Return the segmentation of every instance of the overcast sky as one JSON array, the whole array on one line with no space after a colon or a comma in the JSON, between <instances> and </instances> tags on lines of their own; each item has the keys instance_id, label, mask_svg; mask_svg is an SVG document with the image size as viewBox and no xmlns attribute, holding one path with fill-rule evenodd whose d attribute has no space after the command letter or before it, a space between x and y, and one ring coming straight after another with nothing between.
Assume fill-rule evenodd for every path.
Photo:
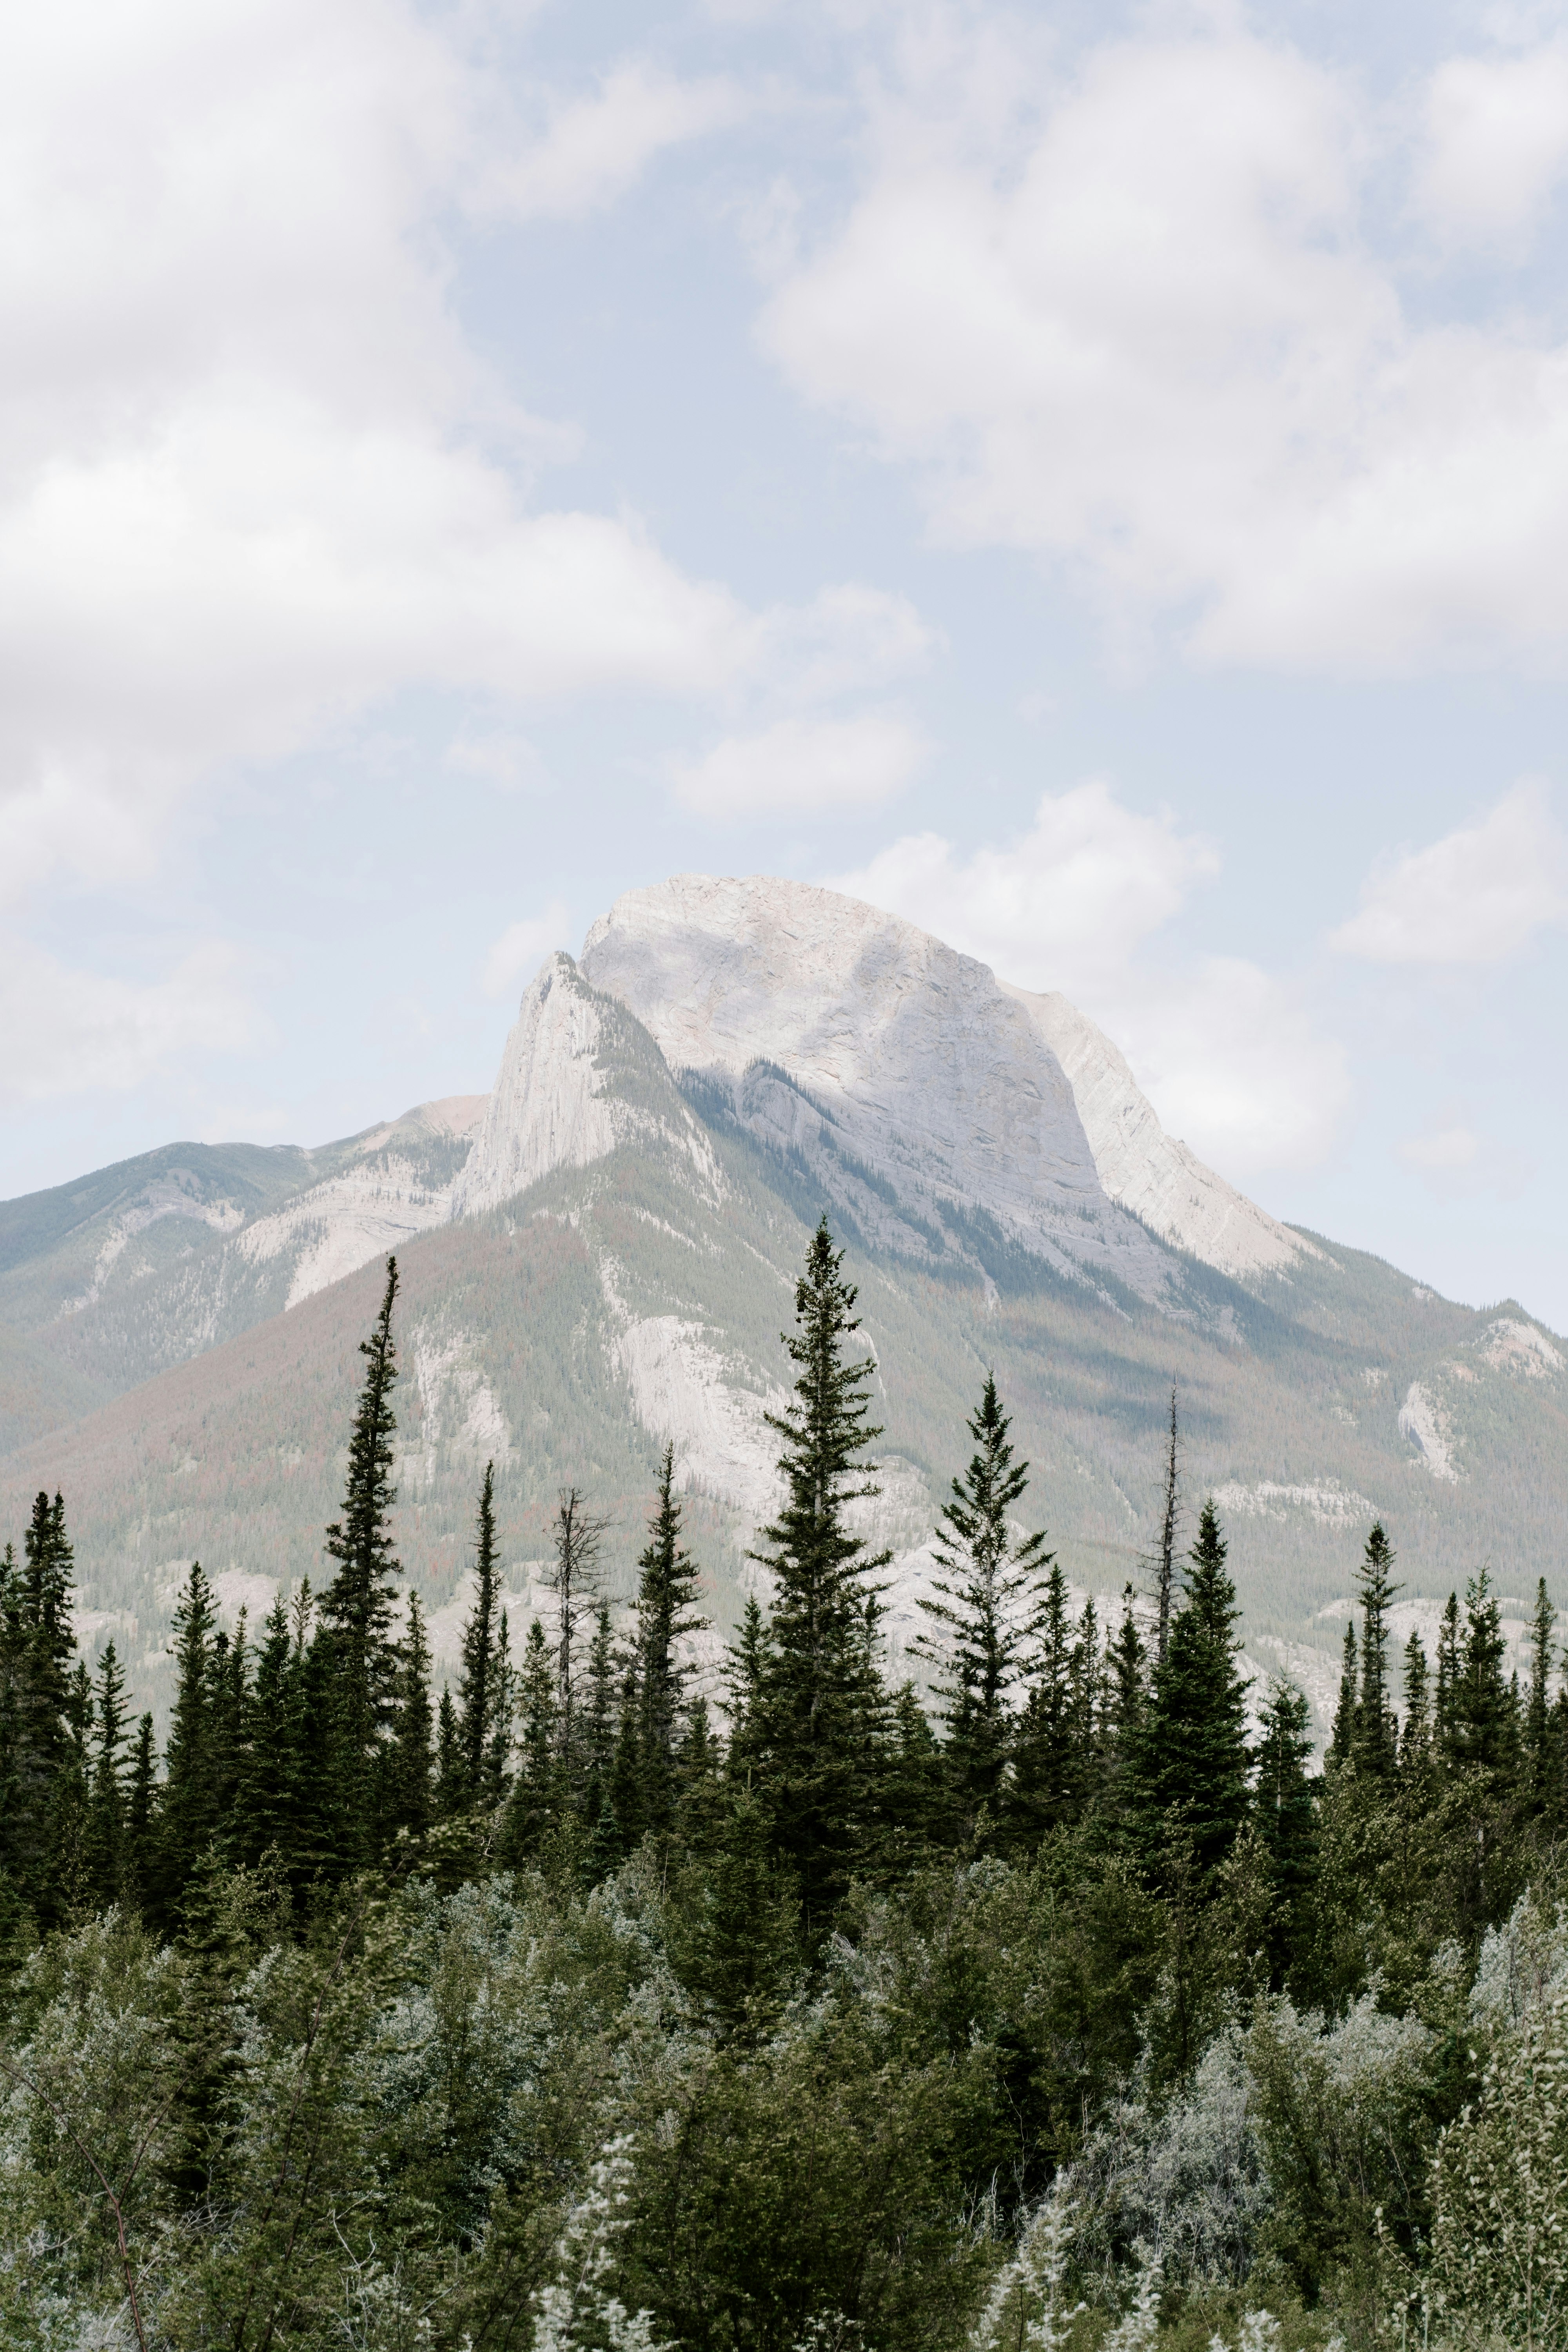
<instances>
[{"instance_id":1,"label":"overcast sky","mask_svg":"<svg viewBox=\"0 0 1568 2352\"><path fill-rule=\"evenodd\" d=\"M19 1193L177 1137L323 1141L433 1096L488 1088L521 985L621 891L683 868L829 878L909 916L1026 986L1065 989L1122 1045L1166 1124L1265 1204L1479 1304L1509 1294L1568 1327L1563 1019L1568 955L1568 7L1522 5L998 6L846 0L414 6L379 0L54 0L0 32L0 1193Z\"/></svg>"}]
</instances>

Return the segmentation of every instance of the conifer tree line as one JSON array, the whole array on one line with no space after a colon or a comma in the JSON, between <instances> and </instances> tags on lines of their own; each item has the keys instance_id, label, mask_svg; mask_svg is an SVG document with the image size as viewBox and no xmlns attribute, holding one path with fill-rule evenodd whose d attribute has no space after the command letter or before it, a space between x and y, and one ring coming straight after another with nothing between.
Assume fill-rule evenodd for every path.
<instances>
[{"instance_id":1,"label":"conifer tree line","mask_svg":"<svg viewBox=\"0 0 1568 2352\"><path fill-rule=\"evenodd\" d=\"M1327 1757L1316 1772L1306 1696L1279 1679L1250 1719L1226 1536L1210 1500L1182 1528L1177 1397L1171 1395L1151 1589L1078 1608L1045 1532L1025 1528L1030 1481L994 1377L985 1377L939 1520L916 1652L929 1691L889 1681L881 1628L889 1554L865 1535L879 1436L854 1289L824 1218L795 1287L790 1402L775 1415L782 1500L750 1552L771 1601L749 1600L712 1707L691 1663L706 1618L668 1444L659 1456L633 1596L605 1589L605 1520L575 1486L559 1495L547 1580L554 1605L512 1642L489 1465L474 1506L473 1589L456 1678L435 1695L424 1615L395 1555L397 1262L367 1339L340 1516L325 1532L326 1573L227 1633L202 1565L191 1566L172 1622L175 1694L162 1755L110 1642L90 1675L71 1635L73 1560L62 1496L39 1494L22 1546L0 1565L0 1979L12 2026L10 2080L65 2131L37 2068L37 2021L82 1951L170 1972L169 2143L148 2175L167 2232L229 2249L187 2307L237 2345L344 2341L349 2303L386 2263L353 2195L300 2187L289 2119L271 2189L236 2187L258 1982L297 1977L295 2105L323 2065L322 2021L435 1997L384 1923L435 1954L459 1921L469 1976L491 1968L473 1904L530 1906L592 2041L629 1903L658 1948L666 2014L700 2037L724 2109L672 2186L668 2116L636 2158L637 2117L552 2158L487 2158L489 2189L423 2174L405 2259L445 2282L450 2340L490 2341L453 2280L502 2242L495 2327L620 2352L639 2326L606 2287L595 2333L551 2336L542 2210L583 2280L629 2262L668 2340L794 2352L816 2326L863 2330L858 2295L890 2343L965 2341L992 2268L1102 2165L1110 2116L1142 2114L1151 2135L1247 2032L1259 2116L1281 2019L1422 2015L1461 1995L1503 1923L1551 1891L1568 1817L1568 1706L1544 1580L1537 1591L1528 1686L1511 1675L1489 1570L1450 1597L1430 1659L1416 1634L1390 1657L1396 1560L1381 1523L1366 1538ZM1254 2215L1246 2255L1169 2257L1184 2293L1240 2284L1258 2256L1278 2301L1382 2330L1399 2294L1433 2316L1443 2148L1485 2094L1473 2052L1407 2097L1379 2158L1345 2158L1360 2185L1323 2202L1323 2151L1269 2157L1276 2242ZM923 2027L889 2051L882 2024L812 2063L873 2074L913 2136L851 2258L829 2209L765 2285L710 2202L745 2147L758 2212L784 2193L797 2158L747 2137L765 2110L785 2139L780 2057L833 2011L858 1948L896 1978L920 1946ZM1075 2223L1108 2327L1143 2244L1116 2191ZM146 2336L118 2191L81 2127L104 2293L124 2286L129 2343ZM273 2221L290 2199L336 2318L290 2300ZM219 2339L181 2318L184 2257L163 2256L169 2344ZM325 2138L368 2131L347 2076L322 2095ZM617 2211L639 2199L673 2239L666 2270ZM1020 2326L1069 2275L1013 2280ZM842 2132L852 2168L875 2137L871 2109ZM1280 2059L1281 2145L1304 2128ZM905 2311L886 2282L912 2262L924 2282ZM910 2253L911 2211L946 2252ZM1000 1992L1017 1967L1049 1997ZM1380 2162L1396 2186L1380 2203L1365 2186Z\"/></svg>"}]
</instances>

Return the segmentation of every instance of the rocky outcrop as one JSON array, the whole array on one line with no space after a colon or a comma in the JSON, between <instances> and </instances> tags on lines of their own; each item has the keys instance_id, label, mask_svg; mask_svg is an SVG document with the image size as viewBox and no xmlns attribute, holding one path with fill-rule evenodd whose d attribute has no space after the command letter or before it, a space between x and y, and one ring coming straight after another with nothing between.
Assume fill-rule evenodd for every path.
<instances>
[{"instance_id":1,"label":"rocky outcrop","mask_svg":"<svg viewBox=\"0 0 1568 2352\"><path fill-rule=\"evenodd\" d=\"M1059 992L1039 994L1003 982L1005 993L1022 1007L1056 1055L1070 1085L1100 1182L1110 1198L1129 1209L1162 1238L1219 1270L1240 1278L1281 1270L1302 1256L1321 1255L1200 1162L1184 1142L1167 1135L1117 1046Z\"/></svg>"},{"instance_id":2,"label":"rocky outcrop","mask_svg":"<svg viewBox=\"0 0 1568 2352\"><path fill-rule=\"evenodd\" d=\"M1146 1297L1159 1296L1170 1283L1170 1263L1147 1232L1106 1195L1062 1065L1037 1026L983 965L898 918L835 892L776 878L684 876L626 896L588 933L583 972L637 1015L674 1069L728 1088L731 1108L765 1141L780 1137L807 1159L830 1197L851 1199L863 1225L878 1198L902 1215L908 1231L963 1247L965 1223L978 1214L1064 1271L1110 1273ZM771 1076L785 1082L786 1100L765 1083Z\"/></svg>"},{"instance_id":3,"label":"rocky outcrop","mask_svg":"<svg viewBox=\"0 0 1568 2352\"><path fill-rule=\"evenodd\" d=\"M679 1097L655 1046L616 1001L588 984L569 955L553 953L524 993L477 1141L452 1193L451 1215L470 1216L499 1206L559 1169L586 1167L626 1143L672 1148L689 1163L689 1171L713 1195L720 1182L711 1148Z\"/></svg>"}]
</instances>

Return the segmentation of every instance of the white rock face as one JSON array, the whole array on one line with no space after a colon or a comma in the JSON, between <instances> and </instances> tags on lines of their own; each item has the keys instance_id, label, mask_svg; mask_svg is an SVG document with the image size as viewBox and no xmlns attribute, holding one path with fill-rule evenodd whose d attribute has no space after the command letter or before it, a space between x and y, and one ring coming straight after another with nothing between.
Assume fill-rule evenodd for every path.
<instances>
[{"instance_id":1,"label":"white rock face","mask_svg":"<svg viewBox=\"0 0 1568 2352\"><path fill-rule=\"evenodd\" d=\"M1100 1179L1107 1193L1173 1244L1234 1277L1278 1271L1307 1255L1321 1255L1201 1163L1184 1142L1166 1134L1119 1049L1059 992L1039 995L1003 982L1005 992L1023 1007L1053 1050L1069 1082Z\"/></svg>"},{"instance_id":2,"label":"white rock face","mask_svg":"<svg viewBox=\"0 0 1568 2352\"><path fill-rule=\"evenodd\" d=\"M285 1306L291 1307L377 1256L397 1250L412 1236L446 1222L450 1213L450 1186L431 1187L408 1160L394 1152L368 1166L350 1169L296 1196L280 1210L258 1221L237 1238L233 1248L257 1265L293 1251L299 1253Z\"/></svg>"},{"instance_id":3,"label":"white rock face","mask_svg":"<svg viewBox=\"0 0 1568 2352\"><path fill-rule=\"evenodd\" d=\"M1543 1379L1563 1370L1564 1360L1562 1353L1537 1327L1511 1318L1500 1318L1489 1326L1481 1350L1483 1360L1494 1369L1510 1371L1532 1379Z\"/></svg>"},{"instance_id":4,"label":"white rock face","mask_svg":"<svg viewBox=\"0 0 1568 2352\"><path fill-rule=\"evenodd\" d=\"M586 1167L628 1140L663 1138L688 1156L710 1194L720 1180L710 1149L688 1113L668 1123L616 1096L603 1058L606 1040L604 1009L569 956L557 952L549 959L524 994L477 1141L453 1192L451 1214L461 1218L500 1205L560 1167Z\"/></svg>"},{"instance_id":5,"label":"white rock face","mask_svg":"<svg viewBox=\"0 0 1568 2352\"><path fill-rule=\"evenodd\" d=\"M684 876L624 897L591 929L581 961L592 983L620 999L654 1036L672 1067L738 1080L756 1063L775 1065L824 1111L837 1156L860 1162L916 1212L941 1202L983 1211L1060 1267L1106 1269L1145 1296L1158 1296L1169 1280L1169 1260L1105 1194L1067 1078L1046 1037L984 966L899 919L837 893L776 878Z\"/></svg>"},{"instance_id":6,"label":"white rock face","mask_svg":"<svg viewBox=\"0 0 1568 2352\"><path fill-rule=\"evenodd\" d=\"M1461 1475L1452 1460L1452 1433L1447 1418L1436 1398L1420 1382L1411 1383L1398 1416L1398 1430L1419 1448L1424 1465L1435 1478L1447 1483L1458 1483Z\"/></svg>"},{"instance_id":7,"label":"white rock face","mask_svg":"<svg viewBox=\"0 0 1568 2352\"><path fill-rule=\"evenodd\" d=\"M778 1440L766 1425L765 1412L779 1412L787 1400L775 1386L759 1394L750 1368L713 1344L721 1336L705 1325L674 1314L637 1318L628 1308L622 1295L622 1267L608 1256L599 1264L600 1286L613 1326L608 1350L613 1370L626 1382L634 1412L649 1433L674 1444L677 1487L705 1492L742 1511L756 1525L772 1517L779 1499Z\"/></svg>"},{"instance_id":8,"label":"white rock face","mask_svg":"<svg viewBox=\"0 0 1568 2352\"><path fill-rule=\"evenodd\" d=\"M1332 1482L1320 1485L1288 1485L1264 1480L1249 1485L1233 1480L1216 1487L1212 1499L1222 1513L1272 1518L1287 1524L1294 1512L1304 1512L1319 1525L1341 1527L1374 1519L1378 1507L1367 1497Z\"/></svg>"}]
</instances>

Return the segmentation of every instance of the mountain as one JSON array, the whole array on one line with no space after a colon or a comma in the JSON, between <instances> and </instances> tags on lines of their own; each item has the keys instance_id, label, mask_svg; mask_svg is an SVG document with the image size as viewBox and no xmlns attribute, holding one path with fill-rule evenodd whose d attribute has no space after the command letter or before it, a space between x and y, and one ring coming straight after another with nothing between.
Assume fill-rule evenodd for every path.
<instances>
[{"instance_id":1,"label":"mountain","mask_svg":"<svg viewBox=\"0 0 1568 2352\"><path fill-rule=\"evenodd\" d=\"M526 991L490 1097L437 1104L319 1151L181 1146L0 1209L0 1370L11 1404L0 1513L16 1529L38 1485L63 1486L76 1538L85 1633L118 1640L144 1696L163 1689L167 1612L185 1565L199 1553L230 1608L263 1609L278 1581L321 1575L321 1528L336 1509L360 1359L389 1246L399 1253L401 1558L430 1610L438 1659L454 1652L475 1497L485 1461L496 1461L498 1516L516 1608L532 1608L557 1490L574 1482L612 1515L611 1574L627 1590L659 1444L671 1437L719 1631L732 1623L753 1573L744 1553L774 1493L770 1410L787 1379L781 1338L809 1231L824 1209L848 1250L879 1380L883 1495L866 1512L896 1552L889 1635L896 1666L914 1624L935 1503L968 1452L963 1420L993 1367L1034 1471L1027 1502L1079 1590L1115 1598L1147 1575L1170 1385L1180 1391L1187 1496L1217 1496L1258 1672L1289 1665L1328 1706L1344 1594L1373 1512L1391 1526L1414 1620L1488 1558L1520 1619L1537 1574L1556 1578L1568 1486L1568 1350L1518 1305L1468 1310L1376 1260L1276 1223L1165 1134L1114 1046L1061 996L1021 992L914 927L838 895L781 880L682 877L624 898L591 929L580 962L557 953Z\"/></svg>"}]
</instances>

